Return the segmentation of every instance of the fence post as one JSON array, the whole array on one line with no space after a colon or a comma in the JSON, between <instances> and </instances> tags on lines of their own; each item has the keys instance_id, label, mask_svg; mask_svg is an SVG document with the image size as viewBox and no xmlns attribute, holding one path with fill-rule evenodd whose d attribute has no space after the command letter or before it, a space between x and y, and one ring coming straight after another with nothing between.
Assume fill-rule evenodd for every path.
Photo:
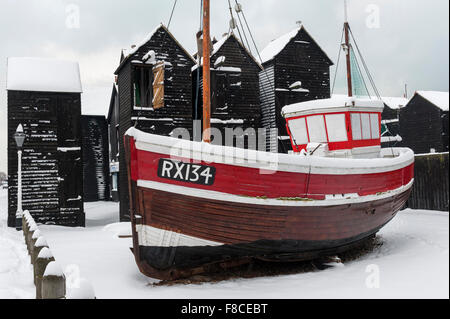
<instances>
[{"instance_id":1,"label":"fence post","mask_svg":"<svg viewBox=\"0 0 450 319\"><path fill-rule=\"evenodd\" d=\"M42 299L65 299L66 293L66 286L65 277L63 272L60 266L54 261L51 261L47 266L43 276L42 285L41 290L42 288L42 296L41 294Z\"/></svg>"},{"instance_id":2,"label":"fence post","mask_svg":"<svg viewBox=\"0 0 450 319\"><path fill-rule=\"evenodd\" d=\"M55 260L49 248L47 247L43 247L39 253L36 260L35 259L34 270L34 281L36 289L36 299L42 299L42 283L45 270L47 266L50 262L55 261Z\"/></svg>"},{"instance_id":3,"label":"fence post","mask_svg":"<svg viewBox=\"0 0 450 319\"><path fill-rule=\"evenodd\" d=\"M37 229L37 224L33 221L35 220L30 219L29 226L29 231L28 229L26 241L28 250L30 256L32 256L32 253L33 247L31 243L33 234Z\"/></svg>"},{"instance_id":4,"label":"fence post","mask_svg":"<svg viewBox=\"0 0 450 319\"><path fill-rule=\"evenodd\" d=\"M38 255L42 248L47 247L48 249L48 245L47 242L43 236L40 236L35 242L33 246L31 257L31 261L34 266L34 264L36 259Z\"/></svg>"}]
</instances>

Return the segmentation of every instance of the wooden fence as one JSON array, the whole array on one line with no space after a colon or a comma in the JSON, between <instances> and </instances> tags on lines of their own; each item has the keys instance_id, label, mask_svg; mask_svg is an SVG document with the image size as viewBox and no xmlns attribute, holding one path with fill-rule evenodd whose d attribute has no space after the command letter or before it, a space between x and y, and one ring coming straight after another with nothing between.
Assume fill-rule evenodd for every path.
<instances>
[{"instance_id":1,"label":"wooden fence","mask_svg":"<svg viewBox=\"0 0 450 319\"><path fill-rule=\"evenodd\" d=\"M25 241L30 258L31 263L33 266L34 283L36 288L36 299L64 299L68 298L75 299L95 299L95 294L91 285L84 280L83 287L77 285L78 291L67 297L66 286L66 278L62 269L56 262L44 236L42 236L37 224L27 209L22 216L22 228Z\"/></svg>"},{"instance_id":2,"label":"wooden fence","mask_svg":"<svg viewBox=\"0 0 450 319\"><path fill-rule=\"evenodd\" d=\"M445 211L449 211L449 152L445 153L429 154L415 156L415 177L414 184L411 195L408 201L407 206L414 209L421 209Z\"/></svg>"}]
</instances>

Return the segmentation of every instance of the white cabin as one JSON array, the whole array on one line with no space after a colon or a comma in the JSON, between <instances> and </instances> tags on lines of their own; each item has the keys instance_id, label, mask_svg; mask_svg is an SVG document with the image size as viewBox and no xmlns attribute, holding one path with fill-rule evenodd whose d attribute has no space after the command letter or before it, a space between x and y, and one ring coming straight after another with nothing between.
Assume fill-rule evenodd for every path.
<instances>
[{"instance_id":1,"label":"white cabin","mask_svg":"<svg viewBox=\"0 0 450 319\"><path fill-rule=\"evenodd\" d=\"M352 97L337 97L335 98L318 100L299 103L286 106L282 109L282 114L286 120L286 125L294 153L308 152L312 155L334 157L375 158L380 156L381 145L380 141L381 119L384 104L381 100L359 99Z\"/></svg>"}]
</instances>

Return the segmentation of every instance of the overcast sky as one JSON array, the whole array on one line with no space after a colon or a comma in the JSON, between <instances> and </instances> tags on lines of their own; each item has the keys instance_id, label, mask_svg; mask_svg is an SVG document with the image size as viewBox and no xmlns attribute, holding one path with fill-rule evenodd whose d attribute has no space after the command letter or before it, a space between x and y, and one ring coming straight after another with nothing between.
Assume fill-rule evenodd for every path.
<instances>
[{"instance_id":1,"label":"overcast sky","mask_svg":"<svg viewBox=\"0 0 450 319\"><path fill-rule=\"evenodd\" d=\"M49 57L79 61L83 87L82 106L84 114L106 114L108 106L114 71L118 64L121 49L140 42L160 21L167 25L174 0L0 0L0 171L7 171L6 152L7 105L6 100L6 68L7 56L28 56ZM402 96L404 84L408 84L410 94L416 90L429 90L448 91L449 83L449 0L349 0L349 20L356 38L381 94L385 96ZM332 60L336 62L343 21L343 0L240 0L259 49L264 48L270 41L295 28L297 21L302 21L306 28ZM179 41L190 53L195 50L195 33L199 30L200 0L179 0L169 29ZM212 35L220 38L229 28L228 0L211 0L211 13ZM345 93L345 82L342 69L336 85L337 93Z\"/></svg>"}]
</instances>

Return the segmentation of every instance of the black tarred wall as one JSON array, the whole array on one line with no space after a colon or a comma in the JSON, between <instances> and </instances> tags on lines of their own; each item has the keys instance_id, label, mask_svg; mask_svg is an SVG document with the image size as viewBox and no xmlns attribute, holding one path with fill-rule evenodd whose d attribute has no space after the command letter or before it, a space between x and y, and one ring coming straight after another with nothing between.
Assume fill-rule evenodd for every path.
<instances>
[{"instance_id":1,"label":"black tarred wall","mask_svg":"<svg viewBox=\"0 0 450 319\"><path fill-rule=\"evenodd\" d=\"M8 226L13 227L17 208L17 149L13 136L19 123L22 124L27 137L24 144L22 162L23 210L29 210L37 222L71 226L84 226L82 166L81 135L81 108L80 93L61 93L8 91L8 176L9 180L8 199Z\"/></svg>"},{"instance_id":2,"label":"black tarred wall","mask_svg":"<svg viewBox=\"0 0 450 319\"><path fill-rule=\"evenodd\" d=\"M168 135L176 128L186 128L192 135L192 108L191 69L194 64L192 59L172 36L168 33L164 27L160 27L147 42L134 53L123 61L116 72L118 76L119 106L119 159L120 172L119 177L120 201L120 216L123 221L129 220L129 207L128 182L124 152L123 137L125 133L130 127L135 125L139 129L146 132L161 135ZM143 110L134 107L133 79L136 68L145 67L151 68L151 65L146 66L135 61L141 61L150 50L155 51L157 60L166 62L164 78L164 107L154 110Z\"/></svg>"},{"instance_id":3,"label":"black tarred wall","mask_svg":"<svg viewBox=\"0 0 450 319\"><path fill-rule=\"evenodd\" d=\"M109 149L108 144L108 128L105 116L82 116L81 124L83 141L83 178L84 200L86 202L109 200L110 196L109 179L109 158L108 153Z\"/></svg>"},{"instance_id":4,"label":"black tarred wall","mask_svg":"<svg viewBox=\"0 0 450 319\"><path fill-rule=\"evenodd\" d=\"M431 153L433 148L435 152L449 152L448 111L444 111L437 107L421 96L416 94L411 100L406 107L402 108L400 115L400 135L403 139L402 146L411 148L417 154Z\"/></svg>"}]
</instances>

